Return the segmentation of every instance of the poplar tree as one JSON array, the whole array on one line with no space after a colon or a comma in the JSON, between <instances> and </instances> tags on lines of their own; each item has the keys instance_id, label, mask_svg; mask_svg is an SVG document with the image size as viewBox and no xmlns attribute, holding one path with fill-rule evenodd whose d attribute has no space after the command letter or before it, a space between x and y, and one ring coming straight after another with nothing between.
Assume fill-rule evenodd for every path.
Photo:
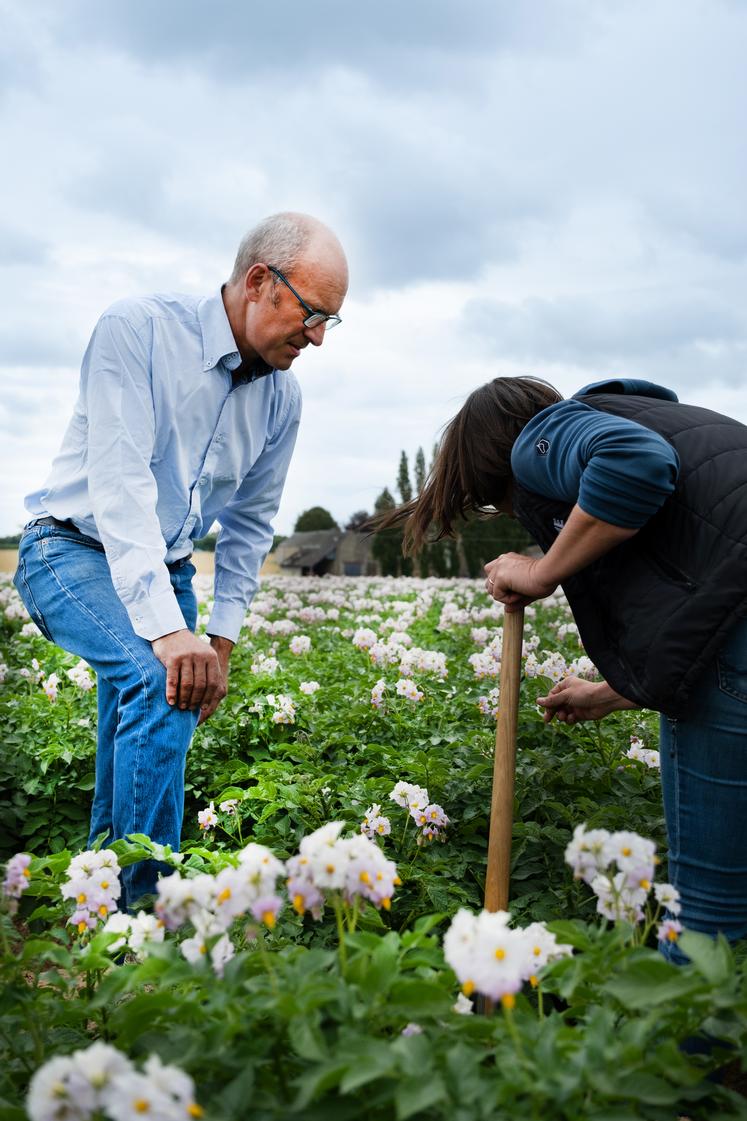
<instances>
[{"instance_id":1,"label":"poplar tree","mask_svg":"<svg viewBox=\"0 0 747 1121\"><path fill-rule=\"evenodd\" d=\"M414 463L414 474L416 491L418 495L422 493L425 484L426 474L426 466L423 448L419 447L416 453Z\"/></svg>"},{"instance_id":2,"label":"poplar tree","mask_svg":"<svg viewBox=\"0 0 747 1121\"><path fill-rule=\"evenodd\" d=\"M411 483L409 473L408 459L404 449L401 453L397 481L397 487L403 504L411 501L413 496Z\"/></svg>"}]
</instances>

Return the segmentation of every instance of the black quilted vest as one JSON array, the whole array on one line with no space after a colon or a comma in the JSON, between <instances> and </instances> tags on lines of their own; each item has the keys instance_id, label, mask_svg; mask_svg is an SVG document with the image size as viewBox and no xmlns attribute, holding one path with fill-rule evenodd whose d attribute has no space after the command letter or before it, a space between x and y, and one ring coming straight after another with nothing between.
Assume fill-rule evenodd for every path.
<instances>
[{"instance_id":1,"label":"black quilted vest","mask_svg":"<svg viewBox=\"0 0 747 1121\"><path fill-rule=\"evenodd\" d=\"M636 421L666 438L680 455L680 473L676 489L659 511L637 534L562 584L587 652L607 682L622 695L642 706L675 717L692 716L697 706L697 686L700 675L715 656L737 618L747 613L747 426L709 410L652 397L606 392L585 394L578 399L596 409ZM544 498L514 482L513 499L514 514L545 552L550 548L572 507L565 502Z\"/></svg>"}]
</instances>

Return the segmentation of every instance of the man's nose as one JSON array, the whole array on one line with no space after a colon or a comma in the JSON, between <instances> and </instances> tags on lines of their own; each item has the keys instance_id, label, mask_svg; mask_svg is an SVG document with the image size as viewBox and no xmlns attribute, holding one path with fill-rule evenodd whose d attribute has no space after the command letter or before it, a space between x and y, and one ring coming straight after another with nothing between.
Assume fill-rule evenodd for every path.
<instances>
[{"instance_id":1,"label":"man's nose","mask_svg":"<svg viewBox=\"0 0 747 1121\"><path fill-rule=\"evenodd\" d=\"M324 340L325 330L324 322L313 327L304 327L304 336L315 346L321 346Z\"/></svg>"}]
</instances>

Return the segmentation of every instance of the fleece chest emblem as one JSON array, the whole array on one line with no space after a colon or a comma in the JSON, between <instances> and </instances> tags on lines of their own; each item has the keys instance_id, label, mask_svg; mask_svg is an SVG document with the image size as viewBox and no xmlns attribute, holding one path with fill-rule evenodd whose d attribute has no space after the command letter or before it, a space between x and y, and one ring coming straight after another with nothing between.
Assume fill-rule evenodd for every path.
<instances>
[{"instance_id":1,"label":"fleece chest emblem","mask_svg":"<svg viewBox=\"0 0 747 1121\"><path fill-rule=\"evenodd\" d=\"M553 527L558 534L563 528L566 522L562 518L554 517L553 520Z\"/></svg>"},{"instance_id":2,"label":"fleece chest emblem","mask_svg":"<svg viewBox=\"0 0 747 1121\"><path fill-rule=\"evenodd\" d=\"M540 455L545 456L548 452L550 448L550 443L546 438L542 438L538 440L535 446L537 451Z\"/></svg>"}]
</instances>

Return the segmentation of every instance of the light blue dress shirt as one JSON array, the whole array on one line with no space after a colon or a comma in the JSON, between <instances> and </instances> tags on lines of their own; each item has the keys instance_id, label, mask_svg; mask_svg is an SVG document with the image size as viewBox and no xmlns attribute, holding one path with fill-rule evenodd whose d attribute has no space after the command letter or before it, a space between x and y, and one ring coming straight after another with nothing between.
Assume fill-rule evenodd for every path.
<instances>
[{"instance_id":1,"label":"light blue dress shirt","mask_svg":"<svg viewBox=\"0 0 747 1121\"><path fill-rule=\"evenodd\" d=\"M96 326L82 363L79 397L61 447L45 484L25 500L32 518L48 515L71 522L104 545L115 588L138 634L149 641L186 626L165 565L191 554L193 540L206 534L215 520L221 525L215 557L215 601L207 632L235 641L257 586L259 569L272 543L271 520L277 511L300 420L302 394L294 374L278 371L234 385L231 373L242 363L220 293L206 298L172 294L121 300L106 311Z\"/></svg>"}]
</instances>

